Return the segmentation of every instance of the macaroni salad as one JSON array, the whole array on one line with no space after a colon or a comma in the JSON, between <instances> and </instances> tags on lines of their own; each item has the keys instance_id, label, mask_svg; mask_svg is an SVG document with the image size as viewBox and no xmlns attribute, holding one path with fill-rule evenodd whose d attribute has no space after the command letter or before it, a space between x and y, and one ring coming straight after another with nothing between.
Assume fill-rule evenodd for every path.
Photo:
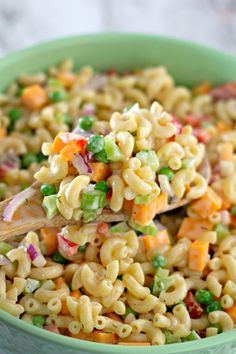
<instances>
[{"instance_id":1,"label":"macaroni salad","mask_svg":"<svg viewBox=\"0 0 236 354\"><path fill-rule=\"evenodd\" d=\"M168 344L196 340L218 334L234 328L236 323L236 274L231 270L236 268L236 133L234 129L236 114L236 83L227 83L213 88L207 81L191 89L177 85L164 67L140 69L120 74L113 69L97 74L89 66L75 71L71 60L66 60L60 66L49 68L48 73L24 74L0 97L0 199L3 200L26 188L36 179L42 183L43 205L49 219L60 212L67 220L74 219L79 223L61 228L45 228L14 238L11 243L0 242L0 308L33 325L55 333L99 343L146 346ZM116 212L121 210L130 216L128 221L119 223L98 223L94 220L104 207ZM188 206L155 217L156 213L169 204L182 199L190 200ZM205 155L211 163L210 181L205 180L198 171Z\"/></svg>"}]
</instances>

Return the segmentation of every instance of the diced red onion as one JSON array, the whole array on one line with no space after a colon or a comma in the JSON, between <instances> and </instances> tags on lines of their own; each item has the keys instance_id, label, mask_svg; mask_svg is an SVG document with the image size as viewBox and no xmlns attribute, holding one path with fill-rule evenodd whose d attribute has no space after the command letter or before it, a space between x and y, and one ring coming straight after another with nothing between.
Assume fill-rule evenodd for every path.
<instances>
[{"instance_id":1,"label":"diced red onion","mask_svg":"<svg viewBox=\"0 0 236 354\"><path fill-rule=\"evenodd\" d=\"M88 103L84 105L81 112L80 113L80 117L85 116L87 116L94 115L95 111L95 105L90 103Z\"/></svg>"},{"instance_id":2,"label":"diced red onion","mask_svg":"<svg viewBox=\"0 0 236 354\"><path fill-rule=\"evenodd\" d=\"M57 235L58 239L58 248L60 253L64 256L64 255L69 257L76 254L78 251L78 246L77 244L72 242L64 237L63 235L59 234Z\"/></svg>"},{"instance_id":3,"label":"diced red onion","mask_svg":"<svg viewBox=\"0 0 236 354\"><path fill-rule=\"evenodd\" d=\"M44 258L33 244L29 244L29 246L27 248L27 252L29 255L33 265L36 267L43 267L46 263L46 262L45 258Z\"/></svg>"},{"instance_id":4,"label":"diced red onion","mask_svg":"<svg viewBox=\"0 0 236 354\"><path fill-rule=\"evenodd\" d=\"M18 208L20 206L35 193L35 190L33 188L29 187L16 195L9 203L6 207L3 212L3 220L6 221L11 221L15 212Z\"/></svg>"},{"instance_id":5,"label":"diced red onion","mask_svg":"<svg viewBox=\"0 0 236 354\"><path fill-rule=\"evenodd\" d=\"M80 129L79 124L73 131L72 133L76 134L80 134L79 135L84 137L82 138L88 138L93 135L94 135L94 132L90 131L87 131Z\"/></svg>"},{"instance_id":6,"label":"diced red onion","mask_svg":"<svg viewBox=\"0 0 236 354\"><path fill-rule=\"evenodd\" d=\"M33 244L29 244L29 246L27 248L27 253L29 254L31 261L35 261L34 260L38 255L39 254L36 248Z\"/></svg>"},{"instance_id":7,"label":"diced red onion","mask_svg":"<svg viewBox=\"0 0 236 354\"><path fill-rule=\"evenodd\" d=\"M82 136L78 134L77 135L74 131L73 133L66 132L59 134L59 138L66 144L72 141L85 140L84 136Z\"/></svg>"},{"instance_id":8,"label":"diced red onion","mask_svg":"<svg viewBox=\"0 0 236 354\"><path fill-rule=\"evenodd\" d=\"M32 264L36 267L44 267L46 265L46 261L44 257L40 254L38 254L38 255L32 262Z\"/></svg>"},{"instance_id":9,"label":"diced red onion","mask_svg":"<svg viewBox=\"0 0 236 354\"><path fill-rule=\"evenodd\" d=\"M10 260L6 257L4 255L0 255L0 266L2 266L6 265L10 263Z\"/></svg>"},{"instance_id":10,"label":"diced red onion","mask_svg":"<svg viewBox=\"0 0 236 354\"><path fill-rule=\"evenodd\" d=\"M91 175L92 171L92 170L87 161L86 157L83 157L80 153L76 154L74 158L72 159L72 163L75 168L76 168L80 175Z\"/></svg>"}]
</instances>

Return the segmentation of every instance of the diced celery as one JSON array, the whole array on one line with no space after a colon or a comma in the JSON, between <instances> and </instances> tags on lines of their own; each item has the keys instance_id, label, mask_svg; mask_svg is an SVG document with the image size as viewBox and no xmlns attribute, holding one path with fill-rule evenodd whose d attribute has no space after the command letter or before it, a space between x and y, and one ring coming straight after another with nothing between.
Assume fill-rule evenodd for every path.
<instances>
[{"instance_id":1,"label":"diced celery","mask_svg":"<svg viewBox=\"0 0 236 354\"><path fill-rule=\"evenodd\" d=\"M218 224L214 227L214 231L216 231L217 235L217 240L220 241L224 239L225 237L229 235L229 230L227 226L219 223L220 224Z\"/></svg>"},{"instance_id":2,"label":"diced celery","mask_svg":"<svg viewBox=\"0 0 236 354\"><path fill-rule=\"evenodd\" d=\"M188 336L184 337L183 339L184 343L186 341L191 341L201 339L201 338L194 330L190 332Z\"/></svg>"},{"instance_id":3,"label":"diced celery","mask_svg":"<svg viewBox=\"0 0 236 354\"><path fill-rule=\"evenodd\" d=\"M151 291L154 296L159 296L161 292L161 291L165 290L171 285L173 280L168 276L169 274L169 270L159 267L156 271L155 273Z\"/></svg>"},{"instance_id":4,"label":"diced celery","mask_svg":"<svg viewBox=\"0 0 236 354\"><path fill-rule=\"evenodd\" d=\"M2 255L6 255L12 248L13 247L9 244L5 242L0 242L0 254Z\"/></svg>"},{"instance_id":5,"label":"diced celery","mask_svg":"<svg viewBox=\"0 0 236 354\"><path fill-rule=\"evenodd\" d=\"M83 217L83 221L86 223L91 221L95 219L97 215L95 211L90 211L84 210Z\"/></svg>"},{"instance_id":6,"label":"diced celery","mask_svg":"<svg viewBox=\"0 0 236 354\"><path fill-rule=\"evenodd\" d=\"M48 219L52 219L58 212L57 206L56 205L57 195L55 194L53 195L45 196L43 200L43 204L42 204L46 212L47 216Z\"/></svg>"},{"instance_id":7,"label":"diced celery","mask_svg":"<svg viewBox=\"0 0 236 354\"><path fill-rule=\"evenodd\" d=\"M151 194L153 195L143 196L136 196L135 199L135 204L147 204L151 202L155 197L155 195Z\"/></svg>"},{"instance_id":8,"label":"diced celery","mask_svg":"<svg viewBox=\"0 0 236 354\"><path fill-rule=\"evenodd\" d=\"M126 222L121 222L117 224L111 227L110 227L109 231L112 233L125 232L129 231L129 227Z\"/></svg>"},{"instance_id":9,"label":"diced celery","mask_svg":"<svg viewBox=\"0 0 236 354\"><path fill-rule=\"evenodd\" d=\"M180 343L181 341L181 339L180 338L176 338L169 330L164 330L164 333L166 341L165 343L167 344Z\"/></svg>"},{"instance_id":10,"label":"diced celery","mask_svg":"<svg viewBox=\"0 0 236 354\"><path fill-rule=\"evenodd\" d=\"M106 136L105 139L105 150L107 157L108 160L114 162L116 162L121 161L122 157L122 154L119 148L112 137L108 136Z\"/></svg>"},{"instance_id":11,"label":"diced celery","mask_svg":"<svg viewBox=\"0 0 236 354\"><path fill-rule=\"evenodd\" d=\"M155 275L160 278L163 279L168 277L169 275L169 271L170 270L166 269L160 267L155 271Z\"/></svg>"},{"instance_id":12,"label":"diced celery","mask_svg":"<svg viewBox=\"0 0 236 354\"><path fill-rule=\"evenodd\" d=\"M82 210L94 210L94 211L104 207L105 206L106 198L106 193L100 190L94 190L90 191L85 191L82 193L81 202L81 206L80 206Z\"/></svg>"},{"instance_id":13,"label":"diced celery","mask_svg":"<svg viewBox=\"0 0 236 354\"><path fill-rule=\"evenodd\" d=\"M41 284L39 280L33 279L28 278L27 281L24 291L25 296L26 294L30 294L34 292L35 290L39 288Z\"/></svg>"},{"instance_id":14,"label":"diced celery","mask_svg":"<svg viewBox=\"0 0 236 354\"><path fill-rule=\"evenodd\" d=\"M182 169L186 169L191 168L195 166L196 159L193 157L188 157L190 158L183 159L182 162Z\"/></svg>"},{"instance_id":15,"label":"diced celery","mask_svg":"<svg viewBox=\"0 0 236 354\"><path fill-rule=\"evenodd\" d=\"M150 166L153 171L155 172L158 170L159 164L158 158L155 152L156 151L151 150L147 151L144 150L137 153L136 156L141 162L142 166Z\"/></svg>"},{"instance_id":16,"label":"diced celery","mask_svg":"<svg viewBox=\"0 0 236 354\"><path fill-rule=\"evenodd\" d=\"M131 220L129 220L129 224L131 228L135 229L137 231L141 232L142 234L146 234L154 236L156 236L157 232L158 232L158 228L155 226L154 222L150 223L150 224L145 226L141 226L141 225Z\"/></svg>"}]
</instances>

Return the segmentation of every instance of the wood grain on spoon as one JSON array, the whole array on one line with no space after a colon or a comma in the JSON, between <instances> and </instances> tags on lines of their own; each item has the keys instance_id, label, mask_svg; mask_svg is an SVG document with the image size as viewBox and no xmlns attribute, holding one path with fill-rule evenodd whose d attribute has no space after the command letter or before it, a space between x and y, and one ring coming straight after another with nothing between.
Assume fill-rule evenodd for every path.
<instances>
[{"instance_id":1,"label":"wood grain on spoon","mask_svg":"<svg viewBox=\"0 0 236 354\"><path fill-rule=\"evenodd\" d=\"M8 203L16 197L14 196L0 203L0 241L32 231L37 230L43 227L61 227L70 224L78 223L78 221L65 219L59 214L49 220L46 216L45 212L42 206L43 197L40 190L40 182L35 182L30 188L34 188L34 194L25 201L15 212L11 221L7 222L3 220L3 213ZM120 222L128 219L128 216L122 212L114 213L109 209L105 208L102 213L97 217L95 221L100 222ZM159 214L173 210L188 204L190 201L185 199L169 204L169 205L157 213ZM211 174L210 165L207 159L204 159L198 171L209 181L210 176Z\"/></svg>"},{"instance_id":2,"label":"wood grain on spoon","mask_svg":"<svg viewBox=\"0 0 236 354\"><path fill-rule=\"evenodd\" d=\"M64 218L59 214L52 218L53 219L48 219L42 206L43 197L40 191L40 184L37 182L31 186L35 191L33 195L23 204L16 210L13 217L11 221L8 222L3 220L2 217L4 210L9 203L14 197L12 197L0 203L0 213L1 217L0 226L0 241L6 240L6 239L32 231L37 230L43 227L60 227L64 226L68 224L73 224L78 223L78 221L72 220L68 220ZM97 217L95 221L100 222L118 222L127 220L129 217L122 212L114 213L109 209L105 208L102 213ZM185 199L169 205L163 210L159 211L158 214L172 210L181 207L189 202Z\"/></svg>"}]
</instances>

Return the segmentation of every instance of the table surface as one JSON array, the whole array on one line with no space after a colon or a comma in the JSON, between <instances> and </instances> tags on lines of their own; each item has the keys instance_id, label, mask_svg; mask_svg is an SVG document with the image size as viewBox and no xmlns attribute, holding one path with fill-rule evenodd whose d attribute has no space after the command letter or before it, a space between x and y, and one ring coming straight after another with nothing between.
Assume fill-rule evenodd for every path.
<instances>
[{"instance_id":1,"label":"table surface","mask_svg":"<svg viewBox=\"0 0 236 354\"><path fill-rule=\"evenodd\" d=\"M84 33L91 33L100 31L140 32L172 36L192 40L236 54L236 0L85 0L42 0L38 1L32 0L0 0L0 56L20 48L42 41L58 37ZM0 354L5 354L0 349Z\"/></svg>"},{"instance_id":2,"label":"table surface","mask_svg":"<svg viewBox=\"0 0 236 354\"><path fill-rule=\"evenodd\" d=\"M58 37L82 33L88 33L100 31L120 31L154 33L189 39L231 52L236 54L236 0L85 0L42 0L38 1L32 0L0 0L0 56L19 48L27 46L37 42Z\"/></svg>"}]
</instances>

